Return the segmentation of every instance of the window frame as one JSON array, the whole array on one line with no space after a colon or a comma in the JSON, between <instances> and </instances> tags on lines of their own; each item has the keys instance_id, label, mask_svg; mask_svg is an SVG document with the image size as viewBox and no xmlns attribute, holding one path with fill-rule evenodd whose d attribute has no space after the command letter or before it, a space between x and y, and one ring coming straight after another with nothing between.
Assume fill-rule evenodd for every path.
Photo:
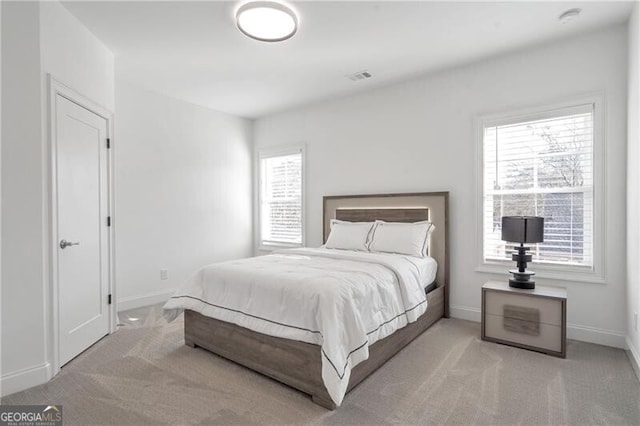
<instances>
[{"instance_id":1,"label":"window frame","mask_svg":"<svg viewBox=\"0 0 640 426\"><path fill-rule=\"evenodd\" d=\"M256 203L255 226L256 232L255 237L256 243L255 245L258 251L271 251L286 248L295 248L304 247L306 243L306 234L305 230L306 218L306 187L305 165L306 157L304 144L259 149L255 152L255 194ZM289 243L284 243L264 242L262 239L262 174L261 159L290 155L301 154L301 244Z\"/></svg>"},{"instance_id":2,"label":"window frame","mask_svg":"<svg viewBox=\"0 0 640 426\"><path fill-rule=\"evenodd\" d=\"M604 98L602 92L551 104L478 116L474 120L476 171L476 252L477 266L475 271L502 275L509 269L513 269L515 263L510 260L484 259L484 132L486 127L498 126L553 117L567 113L572 109L589 104L593 106L593 130L594 134L593 151L593 263L591 267L587 266L560 264L548 262L535 262L530 264L530 268L536 273L535 277L580 282L606 284L606 237L604 231L606 222L605 197L606 176L605 165L605 121Z\"/></svg>"}]
</instances>

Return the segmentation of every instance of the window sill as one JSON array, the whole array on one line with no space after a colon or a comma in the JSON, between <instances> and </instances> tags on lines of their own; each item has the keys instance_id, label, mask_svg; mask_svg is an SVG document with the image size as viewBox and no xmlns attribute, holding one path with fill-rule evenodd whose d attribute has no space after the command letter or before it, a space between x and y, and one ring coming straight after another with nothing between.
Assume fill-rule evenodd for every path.
<instances>
[{"instance_id":1,"label":"window sill","mask_svg":"<svg viewBox=\"0 0 640 426\"><path fill-rule=\"evenodd\" d=\"M300 248L304 246L301 244L260 244L257 248L258 253L259 252L272 252L277 250L295 248Z\"/></svg>"},{"instance_id":2,"label":"window sill","mask_svg":"<svg viewBox=\"0 0 640 426\"><path fill-rule=\"evenodd\" d=\"M534 278L550 279L562 281L568 281L584 283L601 284L606 284L605 277L591 270L584 271L576 268L566 267L551 267L543 265L531 264L531 269L535 274ZM495 262L490 263L483 263L476 268L475 272L496 274L505 275L509 275L508 270L516 268L515 262Z\"/></svg>"}]
</instances>

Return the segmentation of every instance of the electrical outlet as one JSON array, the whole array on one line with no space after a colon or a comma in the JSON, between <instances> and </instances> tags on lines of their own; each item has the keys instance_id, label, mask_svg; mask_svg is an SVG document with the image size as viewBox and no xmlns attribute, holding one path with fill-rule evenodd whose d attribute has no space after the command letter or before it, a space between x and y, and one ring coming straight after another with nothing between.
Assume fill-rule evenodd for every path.
<instances>
[{"instance_id":1,"label":"electrical outlet","mask_svg":"<svg viewBox=\"0 0 640 426\"><path fill-rule=\"evenodd\" d=\"M160 279L163 280L167 280L168 278L168 270L164 269L161 269L160 272Z\"/></svg>"},{"instance_id":2,"label":"electrical outlet","mask_svg":"<svg viewBox=\"0 0 640 426\"><path fill-rule=\"evenodd\" d=\"M638 312L634 312L634 328L637 333L638 330Z\"/></svg>"}]
</instances>

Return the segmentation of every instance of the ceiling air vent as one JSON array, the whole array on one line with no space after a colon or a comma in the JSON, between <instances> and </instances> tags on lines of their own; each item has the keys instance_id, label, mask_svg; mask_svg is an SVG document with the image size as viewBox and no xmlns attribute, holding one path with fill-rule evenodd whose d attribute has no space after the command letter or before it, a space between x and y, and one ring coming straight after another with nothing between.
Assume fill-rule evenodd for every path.
<instances>
[{"instance_id":1,"label":"ceiling air vent","mask_svg":"<svg viewBox=\"0 0 640 426\"><path fill-rule=\"evenodd\" d=\"M358 81L370 78L373 77L371 73L365 70L366 71L362 71L347 75L345 76L349 79L353 81Z\"/></svg>"}]
</instances>

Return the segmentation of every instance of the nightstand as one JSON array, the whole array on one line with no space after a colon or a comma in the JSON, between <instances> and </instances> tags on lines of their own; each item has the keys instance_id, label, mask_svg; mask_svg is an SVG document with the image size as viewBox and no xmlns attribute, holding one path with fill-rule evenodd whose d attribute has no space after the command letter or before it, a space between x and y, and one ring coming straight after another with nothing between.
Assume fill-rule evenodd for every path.
<instances>
[{"instance_id":1,"label":"nightstand","mask_svg":"<svg viewBox=\"0 0 640 426\"><path fill-rule=\"evenodd\" d=\"M535 289L525 290L510 287L506 279L504 282L498 281L488 281L482 287L482 340L514 346L564 358L566 357L566 311L567 293L565 288L536 285Z\"/></svg>"}]
</instances>

